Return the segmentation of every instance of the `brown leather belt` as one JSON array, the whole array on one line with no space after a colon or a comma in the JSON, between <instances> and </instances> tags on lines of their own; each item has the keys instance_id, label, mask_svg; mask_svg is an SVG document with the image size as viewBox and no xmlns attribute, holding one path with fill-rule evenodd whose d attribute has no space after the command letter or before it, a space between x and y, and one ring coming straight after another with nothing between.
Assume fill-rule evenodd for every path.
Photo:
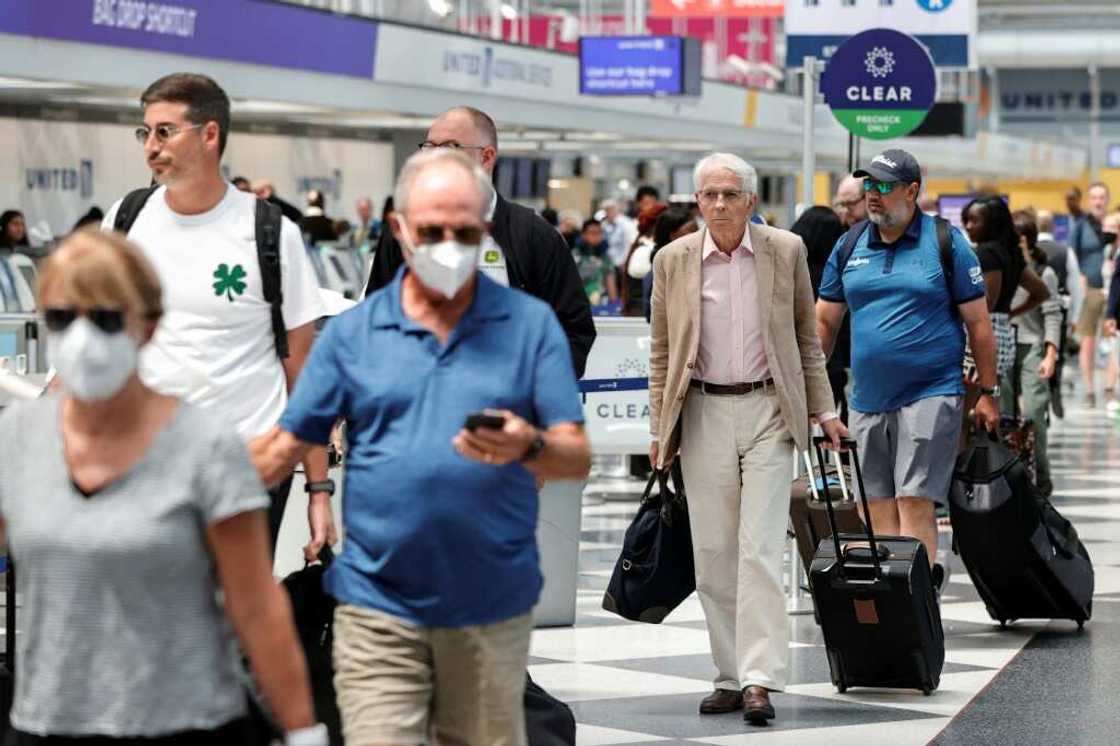
<instances>
[{"instance_id":1,"label":"brown leather belt","mask_svg":"<svg viewBox=\"0 0 1120 746\"><path fill-rule=\"evenodd\" d=\"M774 384L773 378L769 378L762 381L728 384L714 384L695 379L690 379L690 387L699 389L705 394L721 396L743 395Z\"/></svg>"}]
</instances>

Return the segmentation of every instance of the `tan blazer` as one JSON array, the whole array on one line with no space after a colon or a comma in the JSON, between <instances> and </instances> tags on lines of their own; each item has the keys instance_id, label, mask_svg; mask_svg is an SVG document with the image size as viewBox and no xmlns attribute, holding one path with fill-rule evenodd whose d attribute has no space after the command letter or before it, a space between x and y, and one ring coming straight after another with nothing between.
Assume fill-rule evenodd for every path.
<instances>
[{"instance_id":1,"label":"tan blazer","mask_svg":"<svg viewBox=\"0 0 1120 746\"><path fill-rule=\"evenodd\" d=\"M799 450L807 448L809 416L833 411L835 407L816 328L815 304L804 243L796 234L770 227L748 224L756 259L759 307L768 367L775 383L783 419ZM661 249L655 257L651 324L650 397L651 432L661 444L658 467L675 454L680 445L679 420L697 358L700 337L701 309L701 265L706 229L684 236Z\"/></svg>"}]
</instances>

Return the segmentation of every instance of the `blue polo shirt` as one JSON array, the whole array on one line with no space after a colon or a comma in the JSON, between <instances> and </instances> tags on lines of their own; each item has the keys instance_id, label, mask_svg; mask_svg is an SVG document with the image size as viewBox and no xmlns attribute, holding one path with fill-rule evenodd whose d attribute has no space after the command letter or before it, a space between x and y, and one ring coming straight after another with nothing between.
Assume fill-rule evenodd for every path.
<instances>
[{"instance_id":1,"label":"blue polo shirt","mask_svg":"<svg viewBox=\"0 0 1120 746\"><path fill-rule=\"evenodd\" d=\"M457 627L496 623L531 611L542 585L535 535L539 502L532 473L519 464L496 467L464 459L451 444L470 412L487 408L509 409L539 427L584 420L568 342L551 308L523 292L503 288L479 272L475 298L445 344L402 313L400 300L403 266L392 283L329 323L314 346L279 425L303 440L325 445L336 417L346 417L349 446L343 507L344 549L326 574L325 589L341 602L379 610L424 627Z\"/></svg>"},{"instance_id":2,"label":"blue polo shirt","mask_svg":"<svg viewBox=\"0 0 1120 746\"><path fill-rule=\"evenodd\" d=\"M828 301L846 303L851 314L851 361L855 384L850 406L858 412L873 413L893 411L927 397L964 394L962 368L965 339L964 329L953 307L985 296L983 276L977 257L961 232L952 227L953 280L952 299L942 269L934 219L918 211L903 235L894 244L883 243L876 225L870 225L857 242L841 277L837 267L843 238L839 240L824 270L819 297Z\"/></svg>"}]
</instances>

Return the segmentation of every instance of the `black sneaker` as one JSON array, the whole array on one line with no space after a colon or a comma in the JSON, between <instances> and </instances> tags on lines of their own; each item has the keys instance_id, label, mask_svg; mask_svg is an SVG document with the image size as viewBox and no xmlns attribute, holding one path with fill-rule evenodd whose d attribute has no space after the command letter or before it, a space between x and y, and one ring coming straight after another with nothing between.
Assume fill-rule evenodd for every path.
<instances>
[{"instance_id":1,"label":"black sneaker","mask_svg":"<svg viewBox=\"0 0 1120 746\"><path fill-rule=\"evenodd\" d=\"M939 600L946 580L946 574L945 567L940 563L934 563L931 569L931 574L933 586Z\"/></svg>"}]
</instances>

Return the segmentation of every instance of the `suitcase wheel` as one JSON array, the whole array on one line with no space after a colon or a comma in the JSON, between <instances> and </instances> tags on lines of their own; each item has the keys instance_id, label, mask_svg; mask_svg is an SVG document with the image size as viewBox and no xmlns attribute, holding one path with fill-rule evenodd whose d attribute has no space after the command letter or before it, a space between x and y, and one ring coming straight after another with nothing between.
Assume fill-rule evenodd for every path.
<instances>
[{"instance_id":1,"label":"suitcase wheel","mask_svg":"<svg viewBox=\"0 0 1120 746\"><path fill-rule=\"evenodd\" d=\"M933 689L928 685L924 685L921 690L924 696L931 696Z\"/></svg>"},{"instance_id":2,"label":"suitcase wheel","mask_svg":"<svg viewBox=\"0 0 1120 746\"><path fill-rule=\"evenodd\" d=\"M1079 632L1083 631L1085 623L1085 620L1078 620L1077 623Z\"/></svg>"}]
</instances>

